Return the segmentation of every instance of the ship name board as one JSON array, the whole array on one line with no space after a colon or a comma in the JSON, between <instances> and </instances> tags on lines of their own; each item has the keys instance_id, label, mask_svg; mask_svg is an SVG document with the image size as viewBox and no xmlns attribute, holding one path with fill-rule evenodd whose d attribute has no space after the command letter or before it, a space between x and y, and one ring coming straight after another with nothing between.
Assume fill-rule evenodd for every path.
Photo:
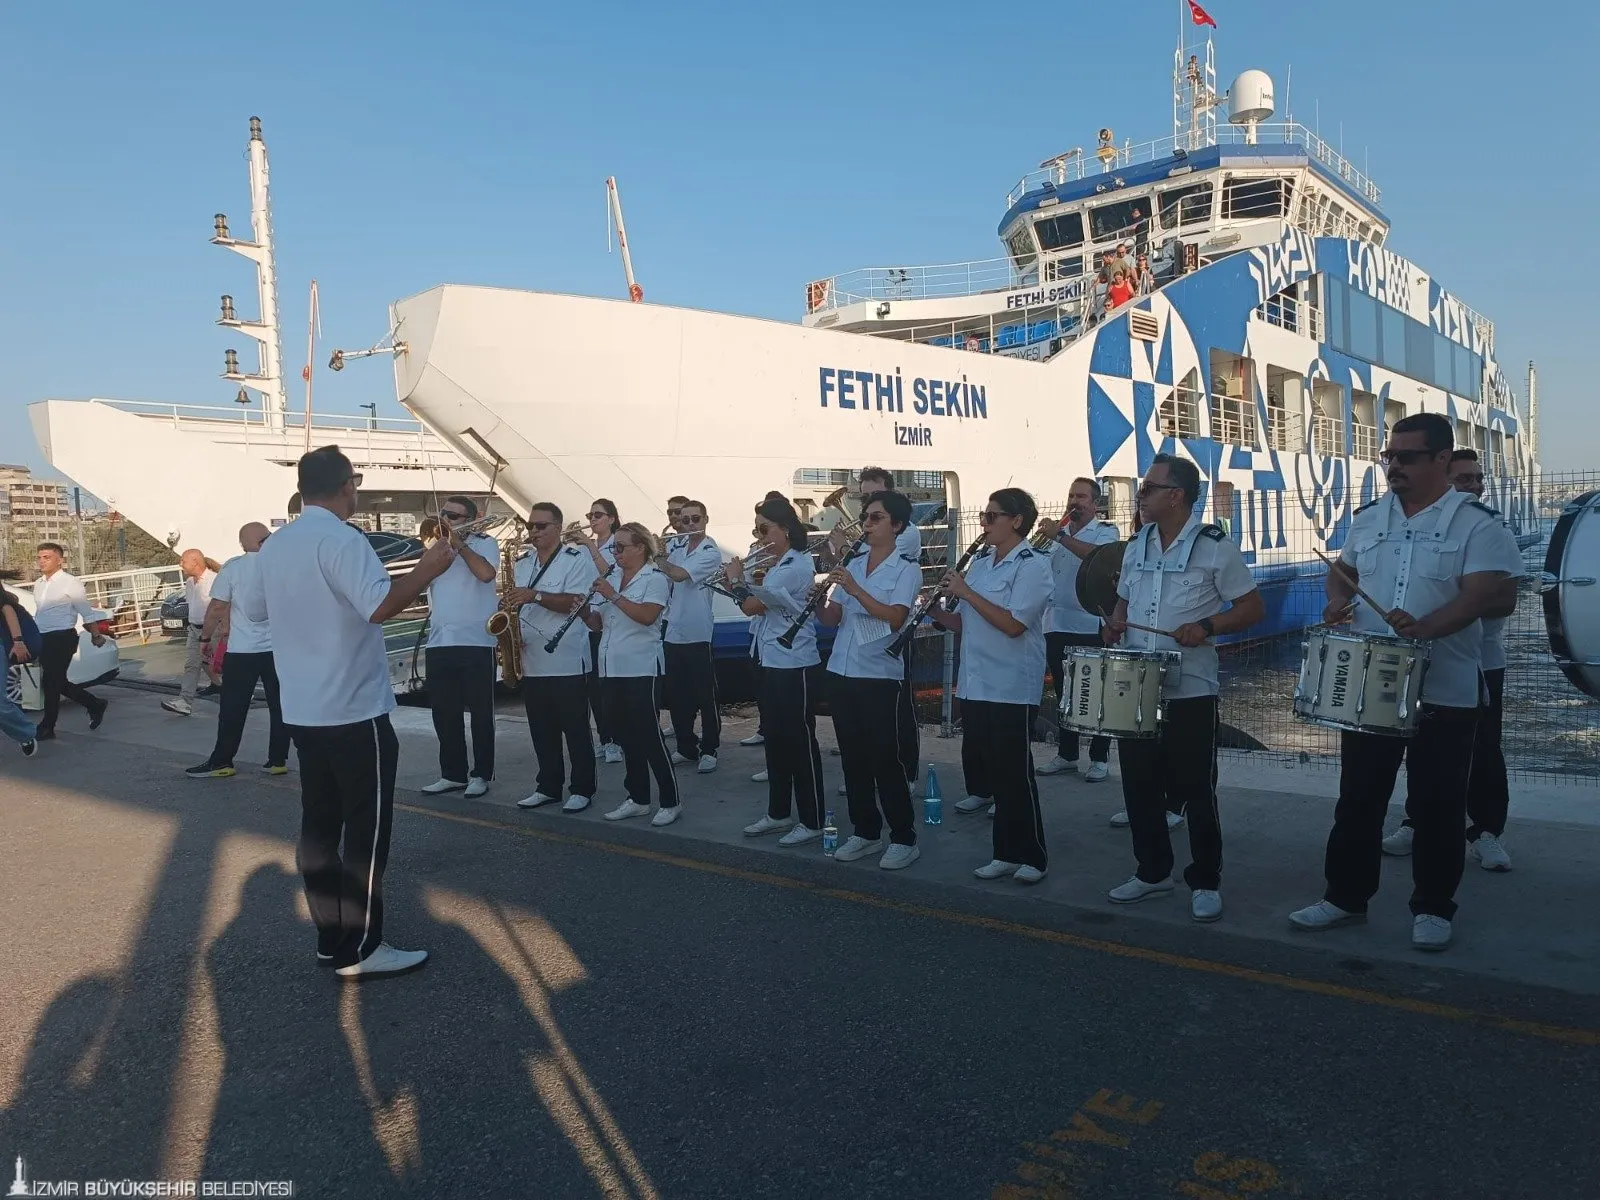
<instances>
[{"instance_id":1,"label":"ship name board","mask_svg":"<svg viewBox=\"0 0 1600 1200\"><path fill-rule=\"evenodd\" d=\"M1080 277L1071 281L1043 287L1012 292L1005 296L1005 309L1010 310L1027 309L1061 304L1081 298L1084 292L1084 279Z\"/></svg>"},{"instance_id":2,"label":"ship name board","mask_svg":"<svg viewBox=\"0 0 1600 1200\"><path fill-rule=\"evenodd\" d=\"M909 410L923 416L988 419L986 385L970 383L964 374L957 379L915 377L907 380L898 368L889 374L845 368L821 367L819 371L819 402L821 407L893 413L901 413Z\"/></svg>"}]
</instances>

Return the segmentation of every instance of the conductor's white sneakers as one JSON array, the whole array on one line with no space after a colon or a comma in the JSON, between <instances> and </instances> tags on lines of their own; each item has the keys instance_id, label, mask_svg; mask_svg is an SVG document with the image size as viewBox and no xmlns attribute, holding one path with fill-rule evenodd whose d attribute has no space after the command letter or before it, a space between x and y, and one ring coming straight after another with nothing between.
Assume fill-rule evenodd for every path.
<instances>
[{"instance_id":1,"label":"conductor's white sneakers","mask_svg":"<svg viewBox=\"0 0 1600 1200\"><path fill-rule=\"evenodd\" d=\"M467 788L467 783L441 778L432 783L424 786L420 790L423 794L436 795L457 791L461 791Z\"/></svg>"},{"instance_id":2,"label":"conductor's white sneakers","mask_svg":"<svg viewBox=\"0 0 1600 1200\"><path fill-rule=\"evenodd\" d=\"M371 979L396 976L418 969L427 961L429 954L425 950L403 951L382 943L364 959L357 963L337 968L335 973L342 978Z\"/></svg>"}]
</instances>

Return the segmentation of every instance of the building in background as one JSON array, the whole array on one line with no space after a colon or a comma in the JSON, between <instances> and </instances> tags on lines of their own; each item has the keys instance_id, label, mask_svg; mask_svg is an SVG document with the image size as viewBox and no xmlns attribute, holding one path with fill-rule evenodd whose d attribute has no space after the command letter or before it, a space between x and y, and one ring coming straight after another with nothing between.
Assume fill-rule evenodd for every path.
<instances>
[{"instance_id":1,"label":"building in background","mask_svg":"<svg viewBox=\"0 0 1600 1200\"><path fill-rule=\"evenodd\" d=\"M0 463L0 525L8 530L25 531L39 540L61 540L72 527L72 511L68 489L64 484L35 479L27 466Z\"/></svg>"}]
</instances>

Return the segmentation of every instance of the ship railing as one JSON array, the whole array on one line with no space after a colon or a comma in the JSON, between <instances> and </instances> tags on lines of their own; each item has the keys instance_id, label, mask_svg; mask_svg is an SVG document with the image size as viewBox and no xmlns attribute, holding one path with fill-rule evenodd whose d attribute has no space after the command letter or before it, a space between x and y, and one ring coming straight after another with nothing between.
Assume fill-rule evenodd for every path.
<instances>
[{"instance_id":1,"label":"ship railing","mask_svg":"<svg viewBox=\"0 0 1600 1200\"><path fill-rule=\"evenodd\" d=\"M807 314L837 309L854 303L949 298L956 298L1029 286L1037 282L1037 272L1019 273L1007 257L969 262L908 266L858 268L807 285Z\"/></svg>"},{"instance_id":2,"label":"ship railing","mask_svg":"<svg viewBox=\"0 0 1600 1200\"><path fill-rule=\"evenodd\" d=\"M1106 154L1075 152L1023 176L1007 195L1008 210L1030 192L1046 186L1058 186L1139 164L1173 157L1180 150L1186 153L1197 148L1186 134L1136 143L1128 141L1121 146L1105 146ZM1335 175L1375 206L1381 202L1381 192L1372 180L1312 130L1296 122L1258 124L1255 129L1258 144L1302 146L1310 156L1328 167ZM1245 126L1226 125L1216 128L1213 144L1246 145L1249 131Z\"/></svg>"}]
</instances>

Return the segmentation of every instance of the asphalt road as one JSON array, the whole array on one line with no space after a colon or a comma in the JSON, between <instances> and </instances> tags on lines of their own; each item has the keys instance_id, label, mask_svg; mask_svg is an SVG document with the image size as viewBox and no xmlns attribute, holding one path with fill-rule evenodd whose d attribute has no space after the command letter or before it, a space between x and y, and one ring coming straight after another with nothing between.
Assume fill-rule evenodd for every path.
<instances>
[{"instance_id":1,"label":"asphalt road","mask_svg":"<svg viewBox=\"0 0 1600 1200\"><path fill-rule=\"evenodd\" d=\"M1593 999L1450 975L1443 967L1341 962L1292 947L1208 937L1206 961L1175 931L1088 911L1042 912L1002 893L988 900L864 867L761 858L711 844L666 843L640 828L571 831L556 815L505 813L461 802L399 812L388 879L390 941L434 951L424 972L354 987L316 970L291 852L298 816L294 781L240 777L219 786L176 778L171 754L123 747L113 762L68 734L44 773L8 753L0 762L0 904L9 948L0 965L0 1164L23 1154L32 1180L294 1180L296 1196L977 1197L1540 1197L1594 1197L1600 1173L1600 1020Z\"/></svg>"}]
</instances>

